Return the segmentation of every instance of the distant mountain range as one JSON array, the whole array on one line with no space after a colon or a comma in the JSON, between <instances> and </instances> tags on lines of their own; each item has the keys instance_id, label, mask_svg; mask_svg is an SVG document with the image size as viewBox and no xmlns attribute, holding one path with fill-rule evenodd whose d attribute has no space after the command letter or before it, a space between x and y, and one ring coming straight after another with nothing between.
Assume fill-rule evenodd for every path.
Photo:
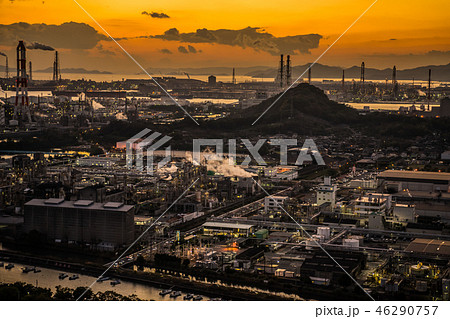
<instances>
[{"instance_id":1,"label":"distant mountain range","mask_svg":"<svg viewBox=\"0 0 450 319\"><path fill-rule=\"evenodd\" d=\"M425 66L409 69L397 70L397 80L412 80L413 76L415 80L428 80L428 70L432 69L432 81L450 81L450 63L446 65L433 65ZM159 73L166 75L185 75L186 73L190 75L210 75L221 76L226 75L231 76L233 67L204 67L202 68L147 68L148 72L155 75ZM313 78L329 78L342 79L342 70L345 70L345 76L347 79L352 78L360 78L360 74L361 70L359 66L353 66L349 68L344 68L336 66L330 66L317 63L313 66L311 71ZM242 67L236 68L236 76L250 76L256 78L275 78L277 74L277 68L265 66L255 66L251 67ZM365 67L365 78L368 80L377 80L392 79L393 68L380 69ZM292 70L294 80L298 77L308 68L309 64L294 66ZM307 77L307 73L304 73L303 78Z\"/></svg>"},{"instance_id":2,"label":"distant mountain range","mask_svg":"<svg viewBox=\"0 0 450 319\"><path fill-rule=\"evenodd\" d=\"M87 70L83 68L64 68L59 70L62 73L70 73L91 74L114 74L111 72L107 71L91 70ZM47 67L49 68L34 71L32 72L43 73L51 73L53 72L53 68L51 67Z\"/></svg>"},{"instance_id":3,"label":"distant mountain range","mask_svg":"<svg viewBox=\"0 0 450 319\"><path fill-rule=\"evenodd\" d=\"M84 74L114 74L111 72L107 71L91 70L87 70L83 68L64 68L59 70L62 74L66 73L67 74L77 73ZM54 72L52 67L47 67L49 68L38 70L33 70L33 72L40 73L50 73ZM15 76L16 74L16 68L11 68L10 66L9 70L10 76ZM0 77L4 76L5 65L0 65Z\"/></svg>"},{"instance_id":4,"label":"distant mountain range","mask_svg":"<svg viewBox=\"0 0 450 319\"><path fill-rule=\"evenodd\" d=\"M437 81L450 81L450 63L446 65L433 65L425 66L409 69L397 70L397 80L412 80L413 78L417 80L428 80L428 70L432 69L432 80ZM338 79L342 78L342 71L345 70L345 78L360 78L361 70L359 66L353 66L349 68L344 68L333 66L329 66L321 64L315 64L311 69L312 78L334 78ZM392 79L393 72L392 68L381 69L369 68L365 67L365 79L370 80L377 80ZM269 68L264 70L256 70L245 74L254 77L275 77L277 74L277 68ZM297 66L292 67L293 79L295 79L308 69L309 64ZM307 72L302 77L307 77Z\"/></svg>"},{"instance_id":5,"label":"distant mountain range","mask_svg":"<svg viewBox=\"0 0 450 319\"><path fill-rule=\"evenodd\" d=\"M397 70L397 80L428 80L428 70L432 69L432 80L437 81L450 82L450 63L446 65L435 65L423 66L410 69ZM146 70L151 74L155 76L159 74L169 75L188 76L185 74L194 75L202 75L231 76L233 67L214 67L192 68L150 68ZM345 70L345 79L355 78L360 79L360 66L353 66L349 68L343 68L336 66L330 66L317 63L311 68L312 78L323 78L342 79L342 70ZM236 76L248 76L256 78L275 78L277 74L277 68L265 66L254 66L250 67L242 67L236 68ZM365 67L365 76L366 80L382 80L386 79L390 80L393 72L391 68L382 69L370 68ZM78 74L114 74L114 72L94 70L87 70L83 68L65 68L60 70L62 74L80 73ZM294 66L292 69L292 78L296 79L308 68L309 64ZM53 68L49 68L33 71L40 73L51 73ZM16 71L13 67L9 69L10 74L14 75ZM3 75L4 70L4 66L0 65L0 75ZM307 78L307 73L304 73L303 78Z\"/></svg>"}]
</instances>

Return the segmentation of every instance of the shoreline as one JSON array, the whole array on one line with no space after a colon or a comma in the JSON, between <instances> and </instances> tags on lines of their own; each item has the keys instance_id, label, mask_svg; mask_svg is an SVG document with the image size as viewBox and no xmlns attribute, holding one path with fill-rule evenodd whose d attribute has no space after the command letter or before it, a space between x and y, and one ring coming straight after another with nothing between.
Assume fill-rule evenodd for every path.
<instances>
[{"instance_id":1,"label":"shoreline","mask_svg":"<svg viewBox=\"0 0 450 319\"><path fill-rule=\"evenodd\" d=\"M205 283L197 281L187 281L181 278L173 277L164 277L160 274L144 273L146 274L139 274L132 270L120 269L111 269L108 275L122 280L145 285L158 289L165 289L172 288L172 289L206 296L212 298L220 298L228 300L239 301L252 300L256 301L261 300L292 300L292 299L265 293L253 292L243 289L232 287L226 287L211 283ZM34 266L68 272L97 277L104 271L104 268L96 265L85 265L65 262L56 260L44 259L8 251L0 251L0 257L3 262L15 262L30 266Z\"/></svg>"}]
</instances>

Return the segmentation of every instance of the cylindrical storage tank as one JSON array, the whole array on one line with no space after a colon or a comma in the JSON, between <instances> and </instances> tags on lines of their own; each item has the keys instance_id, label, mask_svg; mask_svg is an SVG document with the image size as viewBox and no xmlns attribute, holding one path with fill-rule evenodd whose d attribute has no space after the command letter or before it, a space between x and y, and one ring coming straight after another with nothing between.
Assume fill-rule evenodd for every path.
<instances>
[{"instance_id":1,"label":"cylindrical storage tank","mask_svg":"<svg viewBox=\"0 0 450 319\"><path fill-rule=\"evenodd\" d=\"M429 267L421 264L420 263L417 265L412 265L410 268L410 274L414 276L421 277L425 276L429 271Z\"/></svg>"},{"instance_id":2,"label":"cylindrical storage tank","mask_svg":"<svg viewBox=\"0 0 450 319\"><path fill-rule=\"evenodd\" d=\"M330 239L331 232L330 227L318 227L317 231L317 235L322 235L326 241Z\"/></svg>"}]
</instances>

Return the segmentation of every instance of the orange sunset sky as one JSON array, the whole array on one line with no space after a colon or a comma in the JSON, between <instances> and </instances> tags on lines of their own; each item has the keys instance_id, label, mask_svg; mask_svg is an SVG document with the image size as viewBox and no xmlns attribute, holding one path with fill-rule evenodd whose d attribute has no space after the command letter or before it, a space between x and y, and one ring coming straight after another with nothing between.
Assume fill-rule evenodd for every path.
<instances>
[{"instance_id":1,"label":"orange sunset sky","mask_svg":"<svg viewBox=\"0 0 450 319\"><path fill-rule=\"evenodd\" d=\"M82 6L147 69L217 66L276 66L279 53L291 54L294 65L304 64L315 60L374 0L292 0L278 1L230 0L226 1L170 0L159 1L127 0L77 0ZM399 69L434 64L446 64L450 62L450 0L379 0L318 63L347 67L360 64L363 59L368 67L385 68L396 64ZM28 43L36 42L50 46L59 51L61 56L61 67L78 67L130 74L140 71L121 51L116 44L105 37L103 32L73 0L0 0L0 51L13 58L17 40L23 39ZM53 52L29 49L28 53L36 70L51 67ZM197 29L205 29L198 34ZM0 58L0 66L5 62ZM260 29L244 29L248 27Z\"/></svg>"}]
</instances>

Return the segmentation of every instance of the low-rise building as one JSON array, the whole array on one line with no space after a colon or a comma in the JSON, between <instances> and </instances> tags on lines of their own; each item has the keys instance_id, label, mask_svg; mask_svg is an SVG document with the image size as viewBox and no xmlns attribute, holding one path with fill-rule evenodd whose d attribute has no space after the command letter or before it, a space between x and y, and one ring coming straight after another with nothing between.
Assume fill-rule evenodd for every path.
<instances>
[{"instance_id":1,"label":"low-rise building","mask_svg":"<svg viewBox=\"0 0 450 319\"><path fill-rule=\"evenodd\" d=\"M253 233L254 225L244 224L233 223L217 222L207 222L203 224L203 231L204 235L219 235L239 237L242 236L248 236Z\"/></svg>"},{"instance_id":2,"label":"low-rise building","mask_svg":"<svg viewBox=\"0 0 450 319\"><path fill-rule=\"evenodd\" d=\"M280 212L282 211L281 206L282 208L285 202L288 198L287 196L266 196L264 200L264 210L266 213L269 212Z\"/></svg>"},{"instance_id":3,"label":"low-rise building","mask_svg":"<svg viewBox=\"0 0 450 319\"><path fill-rule=\"evenodd\" d=\"M391 195L388 194L372 193L367 194L367 195L359 197L355 202L355 213L361 216L367 216L371 214L376 213L385 212L391 208Z\"/></svg>"}]
</instances>

